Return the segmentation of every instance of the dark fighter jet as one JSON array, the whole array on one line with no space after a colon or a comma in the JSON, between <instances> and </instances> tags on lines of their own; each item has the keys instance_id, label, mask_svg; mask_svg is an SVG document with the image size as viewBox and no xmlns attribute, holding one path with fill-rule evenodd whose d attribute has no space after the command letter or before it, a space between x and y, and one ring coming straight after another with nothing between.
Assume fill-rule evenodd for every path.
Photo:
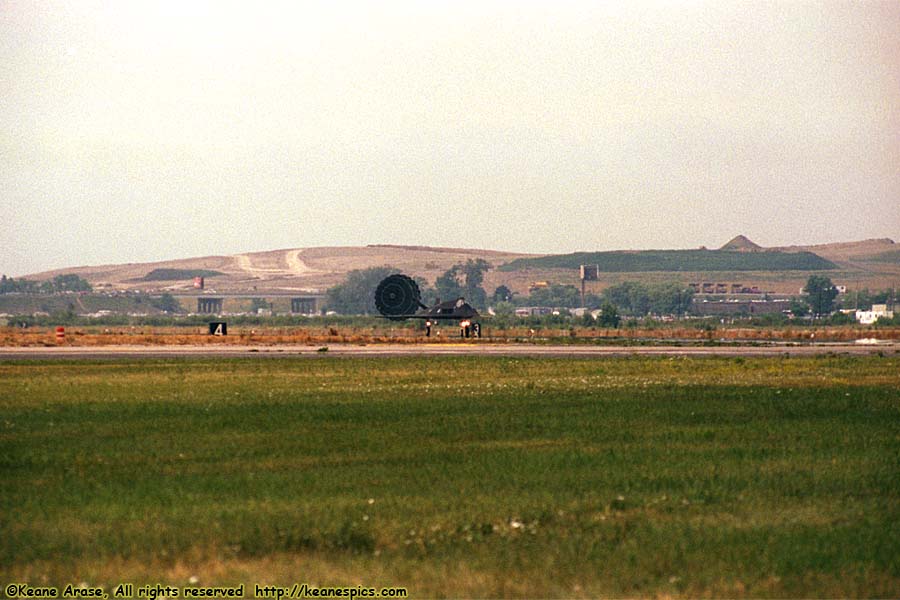
<instances>
[{"instance_id":1,"label":"dark fighter jet","mask_svg":"<svg viewBox=\"0 0 900 600\"><path fill-rule=\"evenodd\" d=\"M461 297L454 300L442 302L430 307L421 302L421 292L415 281L408 276L398 273L389 276L380 282L375 291L375 304L380 313L385 317L392 320L419 319L426 319L426 330L429 335L432 321L441 320L460 320L461 335L468 337L470 327L474 329L476 336L480 337L480 324L471 321L479 316L479 312Z\"/></svg>"}]
</instances>

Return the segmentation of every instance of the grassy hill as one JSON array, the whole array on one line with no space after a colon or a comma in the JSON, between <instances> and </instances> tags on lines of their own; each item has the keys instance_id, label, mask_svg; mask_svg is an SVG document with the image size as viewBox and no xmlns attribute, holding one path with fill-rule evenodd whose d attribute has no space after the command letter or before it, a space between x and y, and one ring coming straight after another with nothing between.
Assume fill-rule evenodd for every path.
<instances>
[{"instance_id":1,"label":"grassy hill","mask_svg":"<svg viewBox=\"0 0 900 600\"><path fill-rule=\"evenodd\" d=\"M204 277L208 278L223 275L223 273L218 271L206 269L185 269L159 268L151 271L143 277L135 281L167 281L188 280L197 277Z\"/></svg>"},{"instance_id":2,"label":"grassy hill","mask_svg":"<svg viewBox=\"0 0 900 600\"><path fill-rule=\"evenodd\" d=\"M147 263L73 267L24 276L38 282L63 274L77 274L101 291L140 291L148 294L193 292L193 277L210 270L221 274L207 280L207 290L220 293L280 291L317 294L343 281L350 270L389 265L404 273L433 282L453 265L471 259L485 259L495 267L485 274L484 288L490 293L501 284L519 294L526 294L536 280L577 285L579 264L599 264L601 271L600 280L588 284L588 291L595 292L629 279L651 282L716 280L737 282L780 293L796 293L804 284L810 273L825 270L835 283L855 288L885 289L900 283L900 263L897 259L897 244L886 238L808 246L763 248L740 235L726 244L729 250L668 250L591 252L546 256L479 249L384 245L282 249L225 256L208 256Z\"/></svg>"},{"instance_id":3,"label":"grassy hill","mask_svg":"<svg viewBox=\"0 0 900 600\"><path fill-rule=\"evenodd\" d=\"M658 271L681 272L716 271L812 271L838 269L837 265L811 252L790 253L777 251L757 252L737 252L725 250L649 250L638 251L579 252L570 254L516 259L499 268L503 271L512 271L532 268L537 269L560 268L578 269L581 264L597 264L601 272L635 272Z\"/></svg>"},{"instance_id":4,"label":"grassy hill","mask_svg":"<svg viewBox=\"0 0 900 600\"><path fill-rule=\"evenodd\" d=\"M870 262L885 263L896 264L900 265L900 250L893 250L863 258L862 260Z\"/></svg>"}]
</instances>

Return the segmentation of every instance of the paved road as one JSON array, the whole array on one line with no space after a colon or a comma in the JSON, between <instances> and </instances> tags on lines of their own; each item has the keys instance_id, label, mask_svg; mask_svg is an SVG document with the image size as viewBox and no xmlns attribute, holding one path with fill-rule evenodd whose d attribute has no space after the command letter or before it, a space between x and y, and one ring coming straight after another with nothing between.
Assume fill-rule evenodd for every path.
<instances>
[{"instance_id":1,"label":"paved road","mask_svg":"<svg viewBox=\"0 0 900 600\"><path fill-rule=\"evenodd\" d=\"M70 346L56 347L0 347L0 360L53 359L114 359L204 357L268 357L363 356L455 356L468 355L570 357L593 357L639 355L722 356L808 356L828 353L862 355L879 353L900 355L900 343L893 342L869 343L823 343L799 345L737 346L604 346L580 345L494 344L473 342L454 344L385 344L355 345L347 344L329 345L327 352L319 351L319 347L290 345L268 346L214 345L190 346L109 346L87 347Z\"/></svg>"}]
</instances>

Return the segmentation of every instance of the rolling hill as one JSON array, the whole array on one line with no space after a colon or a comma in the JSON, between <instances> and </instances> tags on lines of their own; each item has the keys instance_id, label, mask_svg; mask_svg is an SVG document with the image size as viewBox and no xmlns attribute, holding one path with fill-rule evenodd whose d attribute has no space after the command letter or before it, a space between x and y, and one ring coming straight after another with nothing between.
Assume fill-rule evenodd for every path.
<instances>
[{"instance_id":1,"label":"rolling hill","mask_svg":"<svg viewBox=\"0 0 900 600\"><path fill-rule=\"evenodd\" d=\"M139 290L148 292L193 290L192 276L206 274L207 289L222 292L321 292L342 281L350 270L388 265L431 282L453 265L471 259L485 259L495 267L485 275L484 288L490 292L502 283L517 293L525 293L536 280L577 285L579 264L599 264L601 268L600 280L587 284L592 292L626 280L663 281L737 281L779 293L796 293L812 272L824 273L838 284L881 289L900 284L900 249L890 238L820 245L764 248L739 235L717 250L667 250L588 252L559 255L536 255L480 249L444 248L421 246L375 245L356 247L320 247L285 249L224 256L210 256L149 263L75 267L27 275L26 279L45 280L57 275L74 273L88 280L98 290Z\"/></svg>"},{"instance_id":2,"label":"rolling hill","mask_svg":"<svg viewBox=\"0 0 900 600\"><path fill-rule=\"evenodd\" d=\"M88 266L61 269L29 275L25 279L44 280L63 274L76 274L88 280L97 289L179 292L193 289L194 276L206 276L206 288L221 292L276 291L321 292L342 281L351 270L389 265L401 270L433 281L453 265L471 259L483 259L496 266L518 258L524 258L531 255L487 250L414 246L373 245L362 247L321 247L286 249L225 256L212 256L148 263L132 263L120 265Z\"/></svg>"}]
</instances>

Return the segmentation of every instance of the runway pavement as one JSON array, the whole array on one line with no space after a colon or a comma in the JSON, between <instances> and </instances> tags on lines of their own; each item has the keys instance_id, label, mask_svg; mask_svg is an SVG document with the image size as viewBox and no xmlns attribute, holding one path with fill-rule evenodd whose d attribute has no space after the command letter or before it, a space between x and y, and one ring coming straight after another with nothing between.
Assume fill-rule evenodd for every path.
<instances>
[{"instance_id":1,"label":"runway pavement","mask_svg":"<svg viewBox=\"0 0 900 600\"><path fill-rule=\"evenodd\" d=\"M632 345L626 346L588 345L495 344L481 342L428 344L332 344L327 346L288 345L268 346L253 346L214 344L190 346L138 346L134 345L106 346L13 347L0 347L0 360L115 359L163 358L286 357L323 357L448 356L527 356L550 357L593 357L637 355L644 356L811 356L831 353L857 355L878 354L900 354L900 343L866 341L862 343L837 343L750 345Z\"/></svg>"}]
</instances>

